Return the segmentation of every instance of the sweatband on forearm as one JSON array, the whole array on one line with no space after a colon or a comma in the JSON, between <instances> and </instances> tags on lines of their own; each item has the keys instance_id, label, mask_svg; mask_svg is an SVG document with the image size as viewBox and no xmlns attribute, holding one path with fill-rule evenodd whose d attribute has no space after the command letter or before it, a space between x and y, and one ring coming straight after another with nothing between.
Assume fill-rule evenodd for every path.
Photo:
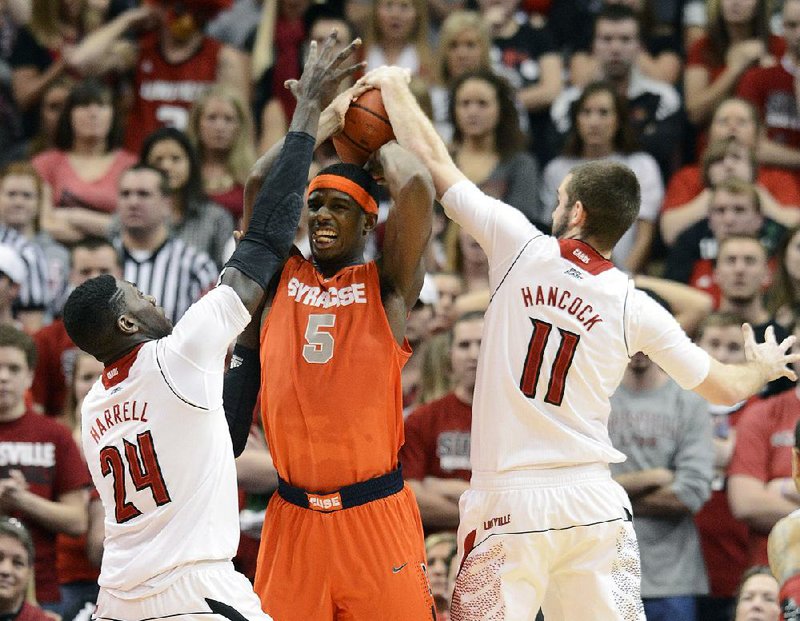
<instances>
[{"instance_id":1,"label":"sweatband on forearm","mask_svg":"<svg viewBox=\"0 0 800 621\"><path fill-rule=\"evenodd\" d=\"M247 231L226 265L235 268L257 283L265 290L273 276L282 265L290 252L302 210L304 191L313 154L315 141L311 135L303 132L290 132L286 137L280 153L257 194Z\"/></svg>"},{"instance_id":2,"label":"sweatband on forearm","mask_svg":"<svg viewBox=\"0 0 800 621\"><path fill-rule=\"evenodd\" d=\"M260 363L259 350L248 348L236 343L234 348L229 369L224 378L223 397L224 410L233 446L234 457L238 457L244 450L252 423L254 410L260 389Z\"/></svg>"}]
</instances>

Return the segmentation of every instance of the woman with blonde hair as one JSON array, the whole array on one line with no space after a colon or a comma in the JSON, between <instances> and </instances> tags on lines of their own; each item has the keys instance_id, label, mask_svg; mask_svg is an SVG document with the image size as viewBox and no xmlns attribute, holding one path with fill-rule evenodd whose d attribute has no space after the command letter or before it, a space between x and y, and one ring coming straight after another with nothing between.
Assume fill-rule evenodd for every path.
<instances>
[{"instance_id":1,"label":"woman with blonde hair","mask_svg":"<svg viewBox=\"0 0 800 621\"><path fill-rule=\"evenodd\" d=\"M412 73L430 81L431 77L432 58L429 43L429 32L428 9L426 0L378 0L374 3L368 31L365 37L365 57L367 71L383 65L394 65L409 69Z\"/></svg>"},{"instance_id":2,"label":"woman with blonde hair","mask_svg":"<svg viewBox=\"0 0 800 621\"><path fill-rule=\"evenodd\" d=\"M433 112L432 121L445 142L452 140L453 127L449 117L449 89L455 79L470 71L491 70L490 52L491 44L491 34L488 26L479 13L475 11L457 11L450 14L443 22L439 34L439 42L434 75L435 82L430 91Z\"/></svg>"},{"instance_id":3,"label":"woman with blonde hair","mask_svg":"<svg viewBox=\"0 0 800 621\"><path fill-rule=\"evenodd\" d=\"M229 211L236 221L241 217L245 182L249 171L256 158L253 140L253 121L248 107L240 94L227 86L218 85L205 93L192 107L187 133L196 148L200 164L204 189L209 198Z\"/></svg>"}]
</instances>

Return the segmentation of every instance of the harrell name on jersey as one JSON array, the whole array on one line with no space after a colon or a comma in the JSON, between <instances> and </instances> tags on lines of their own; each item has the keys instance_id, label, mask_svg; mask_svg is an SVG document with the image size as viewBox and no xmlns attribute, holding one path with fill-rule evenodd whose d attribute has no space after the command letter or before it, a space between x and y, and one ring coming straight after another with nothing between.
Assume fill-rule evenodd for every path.
<instances>
[{"instance_id":1,"label":"harrell name on jersey","mask_svg":"<svg viewBox=\"0 0 800 621\"><path fill-rule=\"evenodd\" d=\"M169 336L139 346L104 370L102 378L91 388L82 408L82 441L88 465L105 510L105 546L99 584L119 597L128 598L149 594L180 576L181 567L193 562L232 559L238 546L238 502L236 476L231 441L223 409L222 388L225 355L229 345L250 321L250 315L234 290L221 284L188 309Z\"/></svg>"}]
</instances>

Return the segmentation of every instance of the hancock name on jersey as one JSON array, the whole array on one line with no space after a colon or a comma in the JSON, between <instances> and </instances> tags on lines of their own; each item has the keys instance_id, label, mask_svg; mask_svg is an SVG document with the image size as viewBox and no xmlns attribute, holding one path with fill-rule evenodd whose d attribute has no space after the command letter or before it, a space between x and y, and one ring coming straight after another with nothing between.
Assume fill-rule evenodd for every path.
<instances>
[{"instance_id":1,"label":"hancock name on jersey","mask_svg":"<svg viewBox=\"0 0 800 621\"><path fill-rule=\"evenodd\" d=\"M110 408L106 409L101 417L97 417L91 427L90 434L97 445L107 430L117 424L125 422L148 422L146 414L148 406L148 402L139 403L135 400L115 404Z\"/></svg>"},{"instance_id":2,"label":"hancock name on jersey","mask_svg":"<svg viewBox=\"0 0 800 621\"><path fill-rule=\"evenodd\" d=\"M530 287L521 288L522 297L525 307L530 307L536 305L546 305L563 310L574 317L583 324L588 332L598 323L604 322L599 314L595 313L592 305L586 302L580 297L574 295L571 291L554 286L544 287L537 284L534 297L534 293Z\"/></svg>"},{"instance_id":3,"label":"hancock name on jersey","mask_svg":"<svg viewBox=\"0 0 800 621\"><path fill-rule=\"evenodd\" d=\"M367 299L364 283L356 283L340 288L333 287L327 288L307 285L292 277L287 284L287 294L297 302L305 305L323 308L328 308L342 306L348 306L352 304L367 304Z\"/></svg>"}]
</instances>

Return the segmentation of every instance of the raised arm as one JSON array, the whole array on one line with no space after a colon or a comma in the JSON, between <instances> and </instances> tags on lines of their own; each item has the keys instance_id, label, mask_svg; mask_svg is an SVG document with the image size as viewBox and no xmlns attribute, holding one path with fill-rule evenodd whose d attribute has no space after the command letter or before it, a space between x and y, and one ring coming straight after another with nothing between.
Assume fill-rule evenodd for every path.
<instances>
[{"instance_id":1,"label":"raised arm","mask_svg":"<svg viewBox=\"0 0 800 621\"><path fill-rule=\"evenodd\" d=\"M334 99L321 113L316 134L315 149L334 135L340 132L343 128L345 115L351 101L370 88L362 85L357 85L349 88L338 95ZM247 230L257 194L283 147L284 139L282 138L265 152L253 165L250 170L245 185L244 192L242 230Z\"/></svg>"},{"instance_id":2,"label":"raised arm","mask_svg":"<svg viewBox=\"0 0 800 621\"><path fill-rule=\"evenodd\" d=\"M255 194L252 213L247 224L247 231L228 262L221 278L221 283L231 285L252 314L258 308L269 283L288 256L299 220L303 201L303 194L313 153L321 112L333 99L340 81L360 68L360 64L341 67L361 41L357 39L338 54L333 51L337 35L332 32L319 51L314 41L300 81L286 82L297 99L297 106L287 135L262 185Z\"/></svg>"},{"instance_id":3,"label":"raised arm","mask_svg":"<svg viewBox=\"0 0 800 621\"><path fill-rule=\"evenodd\" d=\"M379 163L388 186L393 205L387 219L381 264L381 274L391 282L397 292L403 296L407 309L411 309L415 303L422 285L423 268L422 258L431 234L434 189L430 174L419 159L412 153L394 141L383 146L376 154L376 159Z\"/></svg>"},{"instance_id":4,"label":"raised arm","mask_svg":"<svg viewBox=\"0 0 800 621\"><path fill-rule=\"evenodd\" d=\"M800 353L786 353L795 342L795 336L790 336L778 344L775 337L774 330L771 326L767 328L764 343L756 343L752 327L748 324L744 324L743 329L747 362L740 364L724 364L712 358L708 376L693 390L711 403L733 405L755 394L768 382L785 376L796 382L797 376L787 365L800 361Z\"/></svg>"},{"instance_id":5,"label":"raised arm","mask_svg":"<svg viewBox=\"0 0 800 621\"><path fill-rule=\"evenodd\" d=\"M385 108L393 127L398 143L405 147L419 158L431 173L438 199L442 196L450 186L467 177L456 167L446 146L430 121L420 107L408 86L410 75L407 71L396 67L384 66L370 72L360 79L358 83L381 89Z\"/></svg>"},{"instance_id":6,"label":"raised arm","mask_svg":"<svg viewBox=\"0 0 800 621\"><path fill-rule=\"evenodd\" d=\"M243 225L246 231L223 272L221 282L235 288L253 317L234 349L231 368L224 378L223 402L235 456L241 455L246 443L260 379L258 344L259 319L264 306L265 293L289 254L302 209L304 192L321 118L321 112L333 101L340 80L360 68L360 64L340 67L360 43L358 38L336 56L332 53L336 37L335 31L329 37L318 54L316 43L312 42L309 57L299 82L286 83L298 101L286 138L261 158L254 166L246 186ZM326 115L325 132L334 130L330 115Z\"/></svg>"}]
</instances>

